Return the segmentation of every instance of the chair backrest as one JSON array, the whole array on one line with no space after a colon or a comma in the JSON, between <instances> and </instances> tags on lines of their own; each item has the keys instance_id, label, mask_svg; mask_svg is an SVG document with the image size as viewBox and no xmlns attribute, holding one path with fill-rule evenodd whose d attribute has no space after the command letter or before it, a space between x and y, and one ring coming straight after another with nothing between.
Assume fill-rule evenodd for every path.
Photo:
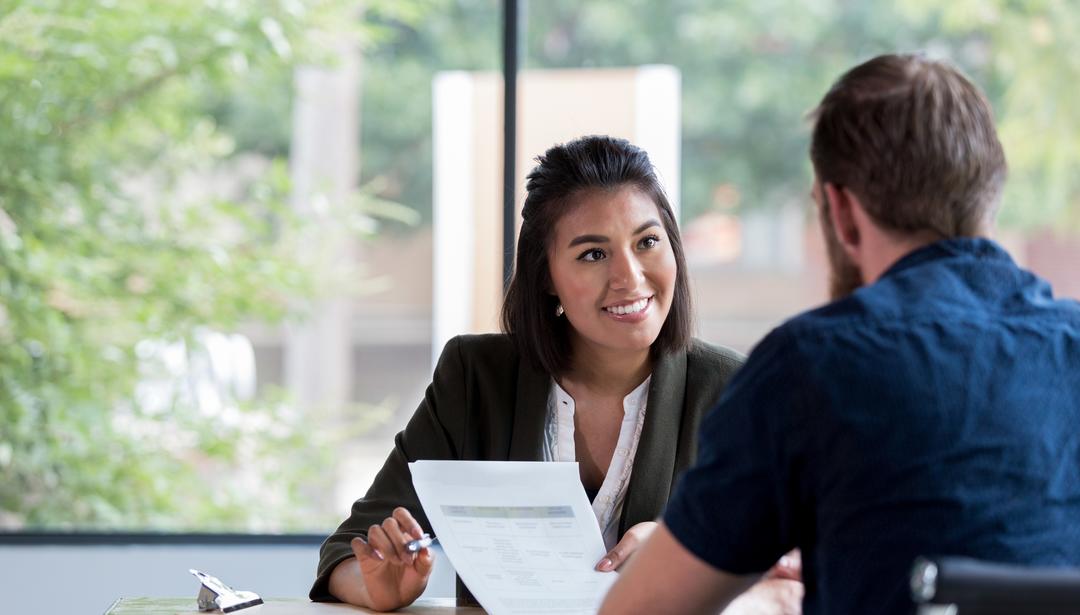
<instances>
[{"instance_id":1,"label":"chair backrest","mask_svg":"<svg viewBox=\"0 0 1080 615\"><path fill-rule=\"evenodd\" d=\"M911 576L912 596L919 608L919 614L992 615L1016 614L1033 615L1080 615L1080 568L1039 568L1000 564L959 557L917 558Z\"/></svg>"}]
</instances>

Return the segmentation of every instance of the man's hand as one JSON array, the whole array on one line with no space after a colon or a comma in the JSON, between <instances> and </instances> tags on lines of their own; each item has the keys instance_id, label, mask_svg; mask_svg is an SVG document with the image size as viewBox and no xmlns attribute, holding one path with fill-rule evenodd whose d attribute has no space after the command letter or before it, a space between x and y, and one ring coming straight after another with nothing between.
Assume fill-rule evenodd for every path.
<instances>
[{"instance_id":1,"label":"man's hand","mask_svg":"<svg viewBox=\"0 0 1080 615\"><path fill-rule=\"evenodd\" d=\"M612 615L628 613L693 613L718 612L756 581L756 575L736 575L715 569L682 546L666 527L659 524L637 554L629 561L608 593L600 610L600 615Z\"/></svg>"},{"instance_id":2,"label":"man's hand","mask_svg":"<svg viewBox=\"0 0 1080 615\"><path fill-rule=\"evenodd\" d=\"M399 507L380 525L373 525L369 528L367 541L357 536L350 543L356 559L343 561L333 572L330 581L330 592L345 602L381 611L392 610L406 606L415 601L425 589L433 568L434 558L429 549L423 549L418 553L410 553L405 550L406 543L423 535L422 529L406 508Z\"/></svg>"},{"instance_id":3,"label":"man's hand","mask_svg":"<svg viewBox=\"0 0 1080 615\"><path fill-rule=\"evenodd\" d=\"M800 615L804 590L801 580L801 552L797 549L783 556L765 575L761 580L732 602L722 614L726 615Z\"/></svg>"},{"instance_id":4,"label":"man's hand","mask_svg":"<svg viewBox=\"0 0 1080 615\"><path fill-rule=\"evenodd\" d=\"M639 523L628 529L620 541L598 562L595 569L604 572L616 570L638 549L658 526L656 522L649 521Z\"/></svg>"},{"instance_id":5,"label":"man's hand","mask_svg":"<svg viewBox=\"0 0 1080 615\"><path fill-rule=\"evenodd\" d=\"M804 592L804 586L800 581L777 578L767 578L757 583L737 598L723 611L723 615L801 615L802 600Z\"/></svg>"},{"instance_id":6,"label":"man's hand","mask_svg":"<svg viewBox=\"0 0 1080 615\"><path fill-rule=\"evenodd\" d=\"M802 581L801 572L801 553L799 549L794 549L780 558L774 566L766 573L764 578L769 579L788 579L798 581Z\"/></svg>"}]
</instances>

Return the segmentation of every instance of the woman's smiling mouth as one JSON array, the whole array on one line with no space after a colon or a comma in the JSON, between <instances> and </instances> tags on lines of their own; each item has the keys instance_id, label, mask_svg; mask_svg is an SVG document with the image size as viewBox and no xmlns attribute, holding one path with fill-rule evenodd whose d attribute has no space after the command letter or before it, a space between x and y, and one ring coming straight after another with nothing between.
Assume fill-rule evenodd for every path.
<instances>
[{"instance_id":1,"label":"woman's smiling mouth","mask_svg":"<svg viewBox=\"0 0 1080 615\"><path fill-rule=\"evenodd\" d=\"M639 320L645 316L645 313L652 301L653 297L649 296L632 302L609 306L602 308L607 314L619 320L626 321L634 321Z\"/></svg>"}]
</instances>

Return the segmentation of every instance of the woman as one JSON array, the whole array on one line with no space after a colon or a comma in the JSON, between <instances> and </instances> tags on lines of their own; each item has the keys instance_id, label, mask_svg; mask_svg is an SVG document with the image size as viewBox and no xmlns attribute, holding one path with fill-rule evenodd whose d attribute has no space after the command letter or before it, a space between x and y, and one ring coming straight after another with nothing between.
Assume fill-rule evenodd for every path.
<instances>
[{"instance_id":1,"label":"woman","mask_svg":"<svg viewBox=\"0 0 1080 615\"><path fill-rule=\"evenodd\" d=\"M515 272L501 312L504 334L455 337L446 345L424 398L365 497L354 504L351 515L323 545L312 600L340 600L385 611L409 604L424 591L434 561L426 548L417 555L406 553L403 544L431 529L412 488L407 463L419 459L576 461L610 552L596 565L598 570L615 570L651 531L668 498L674 479L693 460L696 426L744 359L741 355L691 338L691 307L684 254L674 215L645 152L622 139L587 137L548 149L528 178Z\"/></svg>"}]
</instances>

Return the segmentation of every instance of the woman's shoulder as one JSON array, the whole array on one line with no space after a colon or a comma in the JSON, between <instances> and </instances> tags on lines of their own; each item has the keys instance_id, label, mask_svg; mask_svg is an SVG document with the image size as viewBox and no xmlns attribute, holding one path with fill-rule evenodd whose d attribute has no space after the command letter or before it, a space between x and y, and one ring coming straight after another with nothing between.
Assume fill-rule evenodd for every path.
<instances>
[{"instance_id":1,"label":"woman's shoulder","mask_svg":"<svg viewBox=\"0 0 1080 615\"><path fill-rule=\"evenodd\" d=\"M458 335L450 339L444 347L441 363L449 358L454 360L464 365L477 366L489 366L502 369L516 365L518 361L518 352L512 340L508 335L500 333L491 333L487 334L468 334Z\"/></svg>"},{"instance_id":2,"label":"woman's shoulder","mask_svg":"<svg viewBox=\"0 0 1080 615\"><path fill-rule=\"evenodd\" d=\"M484 334L466 334L456 335L447 342L447 348L454 344L461 352L474 353L510 353L517 354L512 340L509 335L502 333L486 333Z\"/></svg>"},{"instance_id":3,"label":"woman's shoulder","mask_svg":"<svg viewBox=\"0 0 1080 615\"><path fill-rule=\"evenodd\" d=\"M739 352L727 347L711 343L697 338L693 338L687 349L687 367L689 371L694 372L708 371L717 373L725 379L741 367L746 360L746 356Z\"/></svg>"},{"instance_id":4,"label":"woman's shoulder","mask_svg":"<svg viewBox=\"0 0 1080 615\"><path fill-rule=\"evenodd\" d=\"M686 383L687 407L693 409L701 415L712 407L745 361L745 356L730 348L714 344L695 338L688 347L686 353Z\"/></svg>"}]
</instances>

